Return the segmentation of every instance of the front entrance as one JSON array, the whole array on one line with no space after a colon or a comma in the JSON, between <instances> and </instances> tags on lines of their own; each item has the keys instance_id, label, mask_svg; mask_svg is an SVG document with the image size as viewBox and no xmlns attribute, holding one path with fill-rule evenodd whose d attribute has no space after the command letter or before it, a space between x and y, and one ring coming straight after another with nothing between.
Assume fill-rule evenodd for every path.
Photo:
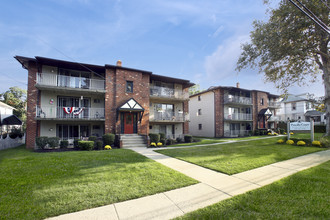
<instances>
[{"instance_id":1,"label":"front entrance","mask_svg":"<svg viewBox=\"0 0 330 220\"><path fill-rule=\"evenodd\" d=\"M122 133L126 134L130 134L137 133L137 115L136 113L128 112L124 112L126 113L122 113Z\"/></svg>"}]
</instances>

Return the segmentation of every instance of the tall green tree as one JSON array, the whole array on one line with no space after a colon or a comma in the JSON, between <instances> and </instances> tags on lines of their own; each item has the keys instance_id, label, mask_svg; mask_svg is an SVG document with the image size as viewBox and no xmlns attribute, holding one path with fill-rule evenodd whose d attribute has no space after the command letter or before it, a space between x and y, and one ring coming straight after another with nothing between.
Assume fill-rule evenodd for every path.
<instances>
[{"instance_id":1,"label":"tall green tree","mask_svg":"<svg viewBox=\"0 0 330 220\"><path fill-rule=\"evenodd\" d=\"M2 103L3 102L15 108L15 109L13 112L14 116L15 115L23 121L27 120L26 119L26 108L25 110L26 102L26 90L22 89L18 87L10 87L8 91L5 92L0 94L0 99L2 99Z\"/></svg>"},{"instance_id":2,"label":"tall green tree","mask_svg":"<svg viewBox=\"0 0 330 220\"><path fill-rule=\"evenodd\" d=\"M253 21L253 30L250 35L251 42L242 45L242 52L237 63L238 72L244 68L258 68L260 73L265 75L266 81L275 83L276 87L286 92L291 85L305 85L315 80L318 74L322 74L325 91L325 101L327 120L327 135L329 135L330 101L330 66L329 43L329 34L323 30L303 13L287 0L281 0L277 8L271 8L268 0L264 0L264 4L268 4L269 21ZM304 5L326 24L329 25L329 0L300 0Z\"/></svg>"}]
</instances>

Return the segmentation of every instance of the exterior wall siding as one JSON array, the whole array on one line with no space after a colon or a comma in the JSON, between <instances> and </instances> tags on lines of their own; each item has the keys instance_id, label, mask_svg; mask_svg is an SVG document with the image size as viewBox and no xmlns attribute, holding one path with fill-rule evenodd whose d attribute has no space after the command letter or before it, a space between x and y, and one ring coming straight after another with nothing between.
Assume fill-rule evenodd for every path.
<instances>
[{"instance_id":1,"label":"exterior wall siding","mask_svg":"<svg viewBox=\"0 0 330 220\"><path fill-rule=\"evenodd\" d=\"M214 97L215 97L213 92L208 92L201 95L201 101L198 101L198 96L191 97L189 104L190 114L189 130L192 135L197 136L214 137L215 133L215 117L214 105L215 101ZM198 115L198 109L202 109L202 115ZM198 125L202 123L202 130L199 130Z\"/></svg>"}]
</instances>

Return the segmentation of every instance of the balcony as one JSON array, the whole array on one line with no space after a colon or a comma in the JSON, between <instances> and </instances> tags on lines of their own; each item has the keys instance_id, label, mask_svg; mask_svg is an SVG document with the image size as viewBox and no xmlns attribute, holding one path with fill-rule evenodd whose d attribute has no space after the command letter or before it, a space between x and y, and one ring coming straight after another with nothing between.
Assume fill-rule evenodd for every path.
<instances>
[{"instance_id":1,"label":"balcony","mask_svg":"<svg viewBox=\"0 0 330 220\"><path fill-rule=\"evenodd\" d=\"M229 104L229 103L241 105L252 105L252 98L248 97L236 96L230 96L226 95L228 96L224 96L224 104Z\"/></svg>"},{"instance_id":2,"label":"balcony","mask_svg":"<svg viewBox=\"0 0 330 220\"><path fill-rule=\"evenodd\" d=\"M280 108L281 107L281 103L272 101L270 101L268 105L269 108Z\"/></svg>"},{"instance_id":3,"label":"balcony","mask_svg":"<svg viewBox=\"0 0 330 220\"><path fill-rule=\"evenodd\" d=\"M78 108L78 107L71 109L67 107L45 106L37 106L36 109L36 119L39 120L77 120L98 121L104 121L105 119L105 109L103 108L92 108L84 107Z\"/></svg>"},{"instance_id":4,"label":"balcony","mask_svg":"<svg viewBox=\"0 0 330 220\"><path fill-rule=\"evenodd\" d=\"M190 120L189 114L179 113L180 112L175 113L171 112L155 112L155 113L150 115L149 120L150 122L154 122L171 123L181 123L186 122Z\"/></svg>"},{"instance_id":5,"label":"balcony","mask_svg":"<svg viewBox=\"0 0 330 220\"><path fill-rule=\"evenodd\" d=\"M67 90L85 92L92 92L105 93L105 80L94 79L81 77L76 77L60 75L55 74L43 73L37 73L36 87L41 89L48 90L63 90L63 89Z\"/></svg>"},{"instance_id":6,"label":"balcony","mask_svg":"<svg viewBox=\"0 0 330 220\"><path fill-rule=\"evenodd\" d=\"M189 99L189 94L186 92L181 91L169 88L156 86L151 86L150 89L150 98L161 100L167 99L183 101Z\"/></svg>"},{"instance_id":7,"label":"balcony","mask_svg":"<svg viewBox=\"0 0 330 220\"><path fill-rule=\"evenodd\" d=\"M254 120L252 118L252 114L240 113L236 113L232 114L225 114L224 118L225 120L240 121L250 121Z\"/></svg>"},{"instance_id":8,"label":"balcony","mask_svg":"<svg viewBox=\"0 0 330 220\"><path fill-rule=\"evenodd\" d=\"M240 137L249 136L251 131L252 130L225 130L224 133L224 137Z\"/></svg>"}]
</instances>

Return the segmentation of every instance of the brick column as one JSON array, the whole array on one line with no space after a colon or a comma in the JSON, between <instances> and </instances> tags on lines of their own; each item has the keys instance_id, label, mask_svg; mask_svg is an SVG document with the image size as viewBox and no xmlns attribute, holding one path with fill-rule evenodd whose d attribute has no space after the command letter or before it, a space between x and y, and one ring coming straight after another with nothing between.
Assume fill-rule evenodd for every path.
<instances>
[{"instance_id":1,"label":"brick column","mask_svg":"<svg viewBox=\"0 0 330 220\"><path fill-rule=\"evenodd\" d=\"M220 89L215 89L217 90L214 90L214 102L215 112L215 137L223 137L224 135L224 101L223 97L224 95L224 91Z\"/></svg>"},{"instance_id":2,"label":"brick column","mask_svg":"<svg viewBox=\"0 0 330 220\"><path fill-rule=\"evenodd\" d=\"M113 69L106 69L105 78L105 82L106 86L105 88L106 92L105 97L105 133L115 133L116 113L115 94L116 96L115 73Z\"/></svg>"},{"instance_id":3,"label":"brick column","mask_svg":"<svg viewBox=\"0 0 330 220\"><path fill-rule=\"evenodd\" d=\"M27 104L27 117L26 124L27 122L26 135L26 148L29 149L34 149L35 147L35 141L36 137L38 134L38 125L36 119L35 121L36 113L36 109L38 98L38 90L35 86L36 82L36 75L38 71L37 64L32 62L30 62L28 68L28 83Z\"/></svg>"}]
</instances>

